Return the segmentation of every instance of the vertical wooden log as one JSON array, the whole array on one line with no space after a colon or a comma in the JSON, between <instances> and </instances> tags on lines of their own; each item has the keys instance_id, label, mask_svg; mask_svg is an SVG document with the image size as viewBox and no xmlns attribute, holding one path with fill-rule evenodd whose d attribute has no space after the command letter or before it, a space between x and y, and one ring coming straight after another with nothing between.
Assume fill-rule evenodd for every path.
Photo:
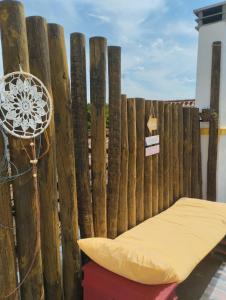
<instances>
[{"instance_id":1,"label":"vertical wooden log","mask_svg":"<svg viewBox=\"0 0 226 300\"><path fill-rule=\"evenodd\" d=\"M184 192L184 196L189 197L191 196L191 176L192 150L192 145L191 126L191 108L187 107L184 107L183 110L184 130L184 142L183 151L184 171L184 188L183 186Z\"/></svg>"},{"instance_id":2,"label":"vertical wooden log","mask_svg":"<svg viewBox=\"0 0 226 300\"><path fill-rule=\"evenodd\" d=\"M40 234L37 235L37 221L38 213L36 209L36 205L35 188L32 173L30 172L25 175L17 179L13 182L13 186L16 214L17 253L20 275L22 281L31 266L31 262L34 257L35 249L37 245L36 241L40 240ZM19 70L19 63L24 71L29 71L29 61L27 41L25 17L23 7L21 3L17 1L1 1L0 6L1 38L2 42L4 74ZM38 252L32 269L21 288L21 296L23 300L40 299L43 294L43 286L42 269L41 252L38 248ZM29 161L25 153L22 149L20 140L16 138L10 137L10 147L11 159L18 169L23 170L30 167ZM10 299L14 299L18 296L14 293ZM12 268L12 281L15 269ZM23 144L29 147L29 141ZM9 293L13 290L6 290ZM13 286L16 284L14 280Z\"/></svg>"},{"instance_id":3,"label":"vertical wooden log","mask_svg":"<svg viewBox=\"0 0 226 300\"><path fill-rule=\"evenodd\" d=\"M152 215L154 216L158 214L158 154L154 154L152 158ZM158 103L157 101L153 101L153 108L155 117L158 119ZM153 136L154 135L158 134L158 130L159 130L158 128L157 130L152 132Z\"/></svg>"},{"instance_id":4,"label":"vertical wooden log","mask_svg":"<svg viewBox=\"0 0 226 300\"><path fill-rule=\"evenodd\" d=\"M173 203L173 182L174 176L173 156L173 132L172 115L172 105L170 102L169 109L169 151L169 174L170 172L169 179L169 195L170 205L174 204Z\"/></svg>"},{"instance_id":5,"label":"vertical wooden log","mask_svg":"<svg viewBox=\"0 0 226 300\"><path fill-rule=\"evenodd\" d=\"M179 117L178 106L177 104L173 104L172 107L172 131L173 129L172 135L172 139L173 153L172 157L173 161L173 187L173 201L175 201L179 199L180 191L180 176L179 172L180 167L179 160Z\"/></svg>"},{"instance_id":6,"label":"vertical wooden log","mask_svg":"<svg viewBox=\"0 0 226 300\"><path fill-rule=\"evenodd\" d=\"M169 104L165 103L164 104L164 142L163 140L164 151L163 149L164 157L163 161L164 167L164 201L163 205L164 209L167 209L168 208L170 204L170 200L169 187L170 180L169 178L170 174L169 153L169 137L170 139L169 132Z\"/></svg>"},{"instance_id":7,"label":"vertical wooden log","mask_svg":"<svg viewBox=\"0 0 226 300\"><path fill-rule=\"evenodd\" d=\"M86 75L86 57L85 50L86 44L84 35L80 33L71 33L71 90L72 104L74 128L74 137L75 141L74 145L75 149L76 166L76 170L78 201L79 225L81 233L81 237L84 238L92 237L94 234L93 223L92 206L90 186L89 165L88 142L87 110L87 98Z\"/></svg>"},{"instance_id":8,"label":"vertical wooden log","mask_svg":"<svg viewBox=\"0 0 226 300\"><path fill-rule=\"evenodd\" d=\"M52 89L55 107L55 117L56 139L57 145L56 150L57 158L58 180L60 204L61 227L62 237L63 261L63 274L64 296L65 300L76 299L79 297L80 257L77 243L78 235L78 221L77 202L76 179L75 164L72 121L71 112L70 82L69 77L65 43L64 36L64 29L60 25L54 24L48 24L49 52L50 56L51 76Z\"/></svg>"},{"instance_id":9,"label":"vertical wooden log","mask_svg":"<svg viewBox=\"0 0 226 300\"><path fill-rule=\"evenodd\" d=\"M108 179L107 202L107 219L108 227L107 232L109 238L115 238L117 235L117 221L118 209L119 195L120 175L121 153L121 47L111 46L108 49L108 68L109 90L109 137L108 160Z\"/></svg>"},{"instance_id":10,"label":"vertical wooden log","mask_svg":"<svg viewBox=\"0 0 226 300\"><path fill-rule=\"evenodd\" d=\"M4 299L8 294L16 288L17 283L17 279L16 275L17 271L16 267L15 252L14 236L12 228L13 226L13 221L10 202L10 188L8 183L1 183L0 186L0 247L0 271L1 269L0 276L0 299ZM2 137L0 137L0 154L2 158L2 150L4 146L3 144ZM16 292L10 297L7 298L11 300L18 299L18 293ZM6 176L8 174L1 174Z\"/></svg>"},{"instance_id":11,"label":"vertical wooden log","mask_svg":"<svg viewBox=\"0 0 226 300\"><path fill-rule=\"evenodd\" d=\"M59 234L59 225L57 199L57 185L56 162L55 130L54 123L54 119L53 117L47 130L47 132L50 144L49 152L40 160L38 167L39 186L40 192L41 214L41 225L42 253L44 274L45 296L46 299L61 299L62 294L61 283L60 245ZM38 77L45 85L52 96L51 84L50 63L48 42L47 23L42 17L27 17L27 31L30 67L31 73Z\"/></svg>"},{"instance_id":12,"label":"vertical wooden log","mask_svg":"<svg viewBox=\"0 0 226 300\"><path fill-rule=\"evenodd\" d=\"M203 198L202 187L203 189L202 182L203 182L202 175L202 167L201 150L201 142L200 125L200 121L198 125L199 127L198 144L198 155L199 153L198 158L198 173L199 189L199 194L198 198L201 199Z\"/></svg>"},{"instance_id":13,"label":"vertical wooden log","mask_svg":"<svg viewBox=\"0 0 226 300\"><path fill-rule=\"evenodd\" d=\"M15 253L14 235L13 226L13 221L11 203L10 191L10 187L9 183L0 183L0 245L0 295L0 299L4 299L8 294L16 288L17 284L17 273ZM2 137L0 133L0 157L3 157L4 153L5 147L3 136ZM9 299L11 300L18 299L18 293L14 293ZM7 172L3 173L1 171L1 176L7 176ZM1 15L1 9L0 12Z\"/></svg>"},{"instance_id":14,"label":"vertical wooden log","mask_svg":"<svg viewBox=\"0 0 226 300\"><path fill-rule=\"evenodd\" d=\"M136 224L137 224L141 223L144 219L144 140L145 134L144 130L145 114L145 100L141 98L136 98L136 124L137 144L136 165Z\"/></svg>"},{"instance_id":15,"label":"vertical wooden log","mask_svg":"<svg viewBox=\"0 0 226 300\"><path fill-rule=\"evenodd\" d=\"M192 159L191 164L192 162L191 169L191 197L195 198L199 198L200 194L200 189L199 182L200 184L199 177L199 155L200 151L199 147L200 145L199 141L200 137L199 116L199 109L197 108L192 108L191 113L192 111Z\"/></svg>"},{"instance_id":16,"label":"vertical wooden log","mask_svg":"<svg viewBox=\"0 0 226 300\"><path fill-rule=\"evenodd\" d=\"M212 48L212 63L211 80L210 105L211 115L209 129L209 144L208 153L207 176L207 199L209 200L216 201L216 187L217 181L216 183L217 173L217 161L218 139L218 133L219 111L219 104L220 86L221 64L221 42L214 42Z\"/></svg>"},{"instance_id":17,"label":"vertical wooden log","mask_svg":"<svg viewBox=\"0 0 226 300\"><path fill-rule=\"evenodd\" d=\"M159 212L162 212L163 210L164 204L163 206L164 200L164 163L163 165L164 157L164 103L161 101L159 101L158 104L158 130L160 137L160 151L158 159L158 204Z\"/></svg>"},{"instance_id":18,"label":"vertical wooden log","mask_svg":"<svg viewBox=\"0 0 226 300\"><path fill-rule=\"evenodd\" d=\"M128 130L127 107L127 99L126 95L122 95L121 98L121 168L120 183L119 194L118 217L118 235L128 230L128 205L127 201L128 189L128 159L129 155L128 148Z\"/></svg>"},{"instance_id":19,"label":"vertical wooden log","mask_svg":"<svg viewBox=\"0 0 226 300\"><path fill-rule=\"evenodd\" d=\"M91 157L92 165L92 192L93 210L94 228L95 236L100 237L106 237L107 235L106 199L106 147L105 124L105 113L106 91L106 56L107 42L105 38L101 37L94 37L90 39L90 83L91 109L91 135L92 159Z\"/></svg>"},{"instance_id":20,"label":"vertical wooden log","mask_svg":"<svg viewBox=\"0 0 226 300\"><path fill-rule=\"evenodd\" d=\"M152 167L152 156L147 156L146 158L145 156L144 169L144 218L145 220L151 217L152 215ZM151 134L147 126L148 121L150 116L151 108L151 101L146 100L145 103L145 137L147 137L151 135Z\"/></svg>"},{"instance_id":21,"label":"vertical wooden log","mask_svg":"<svg viewBox=\"0 0 226 300\"><path fill-rule=\"evenodd\" d=\"M183 142L184 138L183 119L183 108L181 104L177 104L178 114L178 141L179 151L178 155L179 165L179 198L184 196L183 187L183 180L184 176L183 175L184 171L183 160Z\"/></svg>"},{"instance_id":22,"label":"vertical wooden log","mask_svg":"<svg viewBox=\"0 0 226 300\"><path fill-rule=\"evenodd\" d=\"M136 104L135 99L128 99L127 104L128 127L128 144L129 150L128 171L128 194L127 198L128 204L128 228L130 229L136 225L136 163L137 143L136 122Z\"/></svg>"}]
</instances>

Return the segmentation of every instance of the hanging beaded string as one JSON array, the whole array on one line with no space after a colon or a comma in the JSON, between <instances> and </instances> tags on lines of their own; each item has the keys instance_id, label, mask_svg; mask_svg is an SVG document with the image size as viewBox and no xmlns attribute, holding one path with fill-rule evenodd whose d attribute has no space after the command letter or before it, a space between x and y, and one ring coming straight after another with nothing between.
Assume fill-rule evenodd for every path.
<instances>
[{"instance_id":1,"label":"hanging beaded string","mask_svg":"<svg viewBox=\"0 0 226 300\"><path fill-rule=\"evenodd\" d=\"M24 73L19 63L20 72L13 72L4 76L0 81L1 85L0 112L0 129L3 139L3 154L0 160L0 184L2 183L11 182L19 177L31 172L34 188L34 205L35 207L37 220L36 225L36 236L34 253L27 271L25 275L16 288L1 299L5 299L8 298L18 292L20 288L27 279L35 263L41 245L40 236L40 209L38 188L37 167L38 161L44 157L48 152L50 147L48 135L46 129L49 125L52 113L52 101L47 89L38 78L31 74L25 72ZM8 147L8 139L6 132L16 137L20 138L22 148L25 152L29 160L31 166L28 168L23 170L19 170L14 162L10 161L10 157ZM29 143L31 155L29 153L23 142L22 138L31 140L30 145ZM41 135L43 132L44 134L46 149L41 153L42 144ZM13 230L15 228L0 223L0 228ZM20 114L25 115L26 113L26 119L17 114L18 107L18 102L20 102ZM36 146L36 138L39 138L39 142L38 149ZM30 127L30 131L26 130ZM44 296L44 295L41 296L41 300Z\"/></svg>"},{"instance_id":2,"label":"hanging beaded string","mask_svg":"<svg viewBox=\"0 0 226 300\"><path fill-rule=\"evenodd\" d=\"M38 254L39 250L41 246L40 235L41 230L40 229L40 212L39 195L38 188L37 169L37 165L38 161L44 157L48 152L50 147L49 140L47 132L44 133L44 134L46 141L46 148L42 154L40 155L41 142L41 138L38 140L40 140L38 152L38 156L37 154L36 147L36 141L34 137L33 141L29 143L31 150L31 156L29 153L23 142L22 138L21 140L22 148L25 152L28 158L31 165L32 166L22 173L18 173L16 177L14 175L14 179L11 178L11 181L14 180L18 177L23 175L32 170L32 174L34 187L34 203L37 214L36 235L35 247L33 256L29 267L24 277L14 290L5 296L4 295L4 299L6 299L18 292L21 287L27 279L33 267ZM0 223L0 227L13 230L15 228ZM8 150L7 146L3 148L7 151L9 151ZM44 295L43 294L41 298L42 300Z\"/></svg>"},{"instance_id":3,"label":"hanging beaded string","mask_svg":"<svg viewBox=\"0 0 226 300\"><path fill-rule=\"evenodd\" d=\"M18 170L17 166L10 160L10 157L8 147L8 139L6 134L1 125L0 128L0 132L3 138L3 148L4 148L2 157L0 159L0 184L6 183L7 182L11 182L17 179L17 178L26 174L32 170L32 167L22 170ZM41 142L42 140L40 135L39 138L39 142L37 154L38 159L40 159L43 154L40 155L41 149ZM49 147L50 146L48 146L47 151Z\"/></svg>"}]
</instances>

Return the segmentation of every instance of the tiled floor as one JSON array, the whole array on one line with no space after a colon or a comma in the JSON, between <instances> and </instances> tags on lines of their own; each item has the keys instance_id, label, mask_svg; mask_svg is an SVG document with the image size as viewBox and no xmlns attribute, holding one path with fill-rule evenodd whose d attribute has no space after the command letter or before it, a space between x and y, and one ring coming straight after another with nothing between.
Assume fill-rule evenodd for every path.
<instances>
[{"instance_id":1,"label":"tiled floor","mask_svg":"<svg viewBox=\"0 0 226 300\"><path fill-rule=\"evenodd\" d=\"M217 271L221 264L222 263L218 260L209 256L209 257L205 258L184 283L180 285L177 291L178 296L180 300L198 300L200 299L211 280L214 275Z\"/></svg>"}]
</instances>

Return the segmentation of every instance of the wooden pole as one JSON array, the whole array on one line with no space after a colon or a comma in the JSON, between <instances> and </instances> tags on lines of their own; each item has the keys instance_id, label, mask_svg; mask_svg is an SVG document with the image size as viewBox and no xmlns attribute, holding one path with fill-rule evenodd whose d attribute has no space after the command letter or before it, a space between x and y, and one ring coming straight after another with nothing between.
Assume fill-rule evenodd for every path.
<instances>
[{"instance_id":1,"label":"wooden pole","mask_svg":"<svg viewBox=\"0 0 226 300\"><path fill-rule=\"evenodd\" d=\"M91 135L92 159L91 157L92 165L92 192L93 210L94 228L95 236L100 237L106 237L107 235L106 199L106 151L105 118L106 87L106 58L107 42L105 38L101 37L94 37L90 39L90 83L91 109Z\"/></svg>"},{"instance_id":2,"label":"wooden pole","mask_svg":"<svg viewBox=\"0 0 226 300\"><path fill-rule=\"evenodd\" d=\"M118 207L119 197L120 175L121 153L121 47L111 46L108 49L108 68L109 90L109 137L108 160L108 179L107 202L107 217L108 227L107 232L109 238L115 238L117 235L117 223Z\"/></svg>"},{"instance_id":3,"label":"wooden pole","mask_svg":"<svg viewBox=\"0 0 226 300\"><path fill-rule=\"evenodd\" d=\"M180 189L180 176L179 172L180 167L179 156L179 117L178 106L177 104L173 104L172 107L172 142L173 152L172 156L173 162L172 164L173 168L172 174L173 178L173 200L174 202L178 200L179 199Z\"/></svg>"},{"instance_id":4,"label":"wooden pole","mask_svg":"<svg viewBox=\"0 0 226 300\"><path fill-rule=\"evenodd\" d=\"M170 177L169 179L170 174L170 170L169 159L170 159L169 154L169 137L170 139L169 132L169 104L164 103L164 139L163 144L164 150L163 148L164 157L163 161L164 167L164 201L163 205L164 209L167 209L169 207L170 203L170 198L169 189Z\"/></svg>"},{"instance_id":5,"label":"wooden pole","mask_svg":"<svg viewBox=\"0 0 226 300\"><path fill-rule=\"evenodd\" d=\"M199 155L200 151L199 146L200 148L200 141L199 143L200 137L199 117L199 109L197 108L192 108L192 156L191 175L191 196L194 198L199 198L200 194L200 188L199 183L200 185L199 174Z\"/></svg>"},{"instance_id":6,"label":"wooden pole","mask_svg":"<svg viewBox=\"0 0 226 300\"><path fill-rule=\"evenodd\" d=\"M54 118L52 118L50 125L47 130L50 146L48 153L40 160L38 167L38 173L40 194L41 214L42 253L44 274L45 294L45 299L61 299L62 294L61 283L60 245L59 234L59 227L57 193L56 158L55 135ZM47 24L43 17L27 17L27 30L30 68L31 72L43 82L52 96L51 85L50 63L48 41Z\"/></svg>"},{"instance_id":7,"label":"wooden pole","mask_svg":"<svg viewBox=\"0 0 226 300\"><path fill-rule=\"evenodd\" d=\"M146 158L145 156L144 167L144 218L145 220L151 217L152 215L152 156L147 156ZM147 126L148 121L151 114L150 115L151 109L151 101L146 100L145 103L145 137L147 137L151 135L151 134Z\"/></svg>"},{"instance_id":8,"label":"wooden pole","mask_svg":"<svg viewBox=\"0 0 226 300\"><path fill-rule=\"evenodd\" d=\"M183 176L184 171L183 160L183 142L184 138L183 119L183 108L181 104L177 104L178 114L178 143L179 151L178 155L179 165L179 198L183 197L184 196L183 187L183 182L184 174Z\"/></svg>"},{"instance_id":9,"label":"wooden pole","mask_svg":"<svg viewBox=\"0 0 226 300\"><path fill-rule=\"evenodd\" d=\"M184 196L186 197L190 197L191 195L191 171L192 155L192 150L191 121L191 108L187 107L184 107L183 110L184 130L184 144L183 148L184 174Z\"/></svg>"},{"instance_id":10,"label":"wooden pole","mask_svg":"<svg viewBox=\"0 0 226 300\"><path fill-rule=\"evenodd\" d=\"M152 197L152 215L154 216L158 214L158 154L154 154L152 158ZM158 103L157 101L153 101L153 108L155 117L158 119ZM154 135L158 134L158 129L154 131L151 133Z\"/></svg>"},{"instance_id":11,"label":"wooden pole","mask_svg":"<svg viewBox=\"0 0 226 300\"><path fill-rule=\"evenodd\" d=\"M89 164L88 141L87 111L87 98L86 75L86 55L85 50L86 44L84 35L80 33L71 33L71 86L72 108L73 112L74 134L75 143L74 144L75 149L77 186L78 200L79 224L82 239L94 236L92 206L90 185Z\"/></svg>"},{"instance_id":12,"label":"wooden pole","mask_svg":"<svg viewBox=\"0 0 226 300\"><path fill-rule=\"evenodd\" d=\"M136 123L137 145L136 166L136 222L137 224L141 223L144 219L144 140L145 134L144 130L145 114L145 100L141 98L136 98Z\"/></svg>"},{"instance_id":13,"label":"wooden pole","mask_svg":"<svg viewBox=\"0 0 226 300\"><path fill-rule=\"evenodd\" d=\"M36 241L40 239L40 234L37 235L37 212L35 204L36 199L35 192L35 188L32 173L28 172L13 182L13 190L16 212L16 217L17 254L21 281L25 277L31 265L31 262L34 257L35 249L37 245ZM20 64L23 70L29 72L29 61L26 28L24 9L22 4L17 1L7 1L0 1L0 11L1 33L3 61L4 74L20 70L18 69ZM22 299L26 300L35 299L41 299L43 292L42 263L41 258L41 252L39 248L35 262L29 275L20 290ZM20 171L30 167L30 164L25 152L22 150L21 141L15 137L10 137L10 152L12 161ZM12 281L14 276L15 269L12 268ZM14 299L17 297L14 293L10 299ZM29 147L29 142L23 144ZM15 286L15 280L12 286ZM6 291L10 293L11 289Z\"/></svg>"},{"instance_id":14,"label":"wooden pole","mask_svg":"<svg viewBox=\"0 0 226 300\"><path fill-rule=\"evenodd\" d=\"M16 288L17 284L17 275L16 277L17 272L15 255L14 232L11 228L13 227L13 221L10 202L10 188L8 183L0 183L0 200L1 198L0 205L0 271L1 269L0 276L0 299L2 299L12 291ZM3 144L2 137L0 137L0 152L1 158L3 153L2 154ZM18 293L16 293L7 299L13 300L14 299L18 299ZM6 176L8 174L1 174Z\"/></svg>"},{"instance_id":15,"label":"wooden pole","mask_svg":"<svg viewBox=\"0 0 226 300\"><path fill-rule=\"evenodd\" d=\"M169 106L169 149L168 147L169 155L169 174L170 172L169 179L169 197L170 205L174 204L173 203L173 182L174 174L173 157L173 128L172 111L172 103L170 103Z\"/></svg>"},{"instance_id":16,"label":"wooden pole","mask_svg":"<svg viewBox=\"0 0 226 300\"><path fill-rule=\"evenodd\" d=\"M77 202L76 179L75 165L72 121L71 114L70 79L69 78L68 67L63 27L56 24L48 24L48 33L52 89L55 107L55 123L57 148L56 146L58 178L61 223L63 258L63 274L64 296L65 300L75 299L79 298L80 264L80 256L77 243L78 235L78 219Z\"/></svg>"},{"instance_id":17,"label":"wooden pole","mask_svg":"<svg viewBox=\"0 0 226 300\"><path fill-rule=\"evenodd\" d=\"M211 76L210 107L211 113L209 129L209 145L208 152L207 175L207 199L209 200L216 201L217 169L217 162L218 140L218 134L219 112L219 100L220 92L221 58L221 42L214 42L212 46L212 67Z\"/></svg>"},{"instance_id":18,"label":"wooden pole","mask_svg":"<svg viewBox=\"0 0 226 300\"><path fill-rule=\"evenodd\" d=\"M199 189L199 194L198 198L201 199L203 198L203 193L202 191L203 187L202 183L203 185L202 170L202 165L201 148L201 140L200 127L200 123L199 121L198 127L199 127L198 144L198 153L199 151L198 160L198 173Z\"/></svg>"},{"instance_id":19,"label":"wooden pole","mask_svg":"<svg viewBox=\"0 0 226 300\"><path fill-rule=\"evenodd\" d=\"M128 148L128 130L127 107L127 99L126 95L122 95L121 98L121 168L120 183L119 194L118 217L118 235L128 230L128 205L127 201L128 189L128 159L129 155Z\"/></svg>"},{"instance_id":20,"label":"wooden pole","mask_svg":"<svg viewBox=\"0 0 226 300\"><path fill-rule=\"evenodd\" d=\"M135 99L128 99L127 104L128 127L128 144L129 150L128 171L128 194L127 198L128 204L128 228L130 229L136 225L136 160L137 144L136 123L136 104Z\"/></svg>"},{"instance_id":21,"label":"wooden pole","mask_svg":"<svg viewBox=\"0 0 226 300\"><path fill-rule=\"evenodd\" d=\"M158 130L160 137L160 152L158 156L158 199L159 197L158 204L159 212L162 212L163 210L164 204L163 206L164 200L164 105L163 101L159 101L158 104Z\"/></svg>"}]
</instances>

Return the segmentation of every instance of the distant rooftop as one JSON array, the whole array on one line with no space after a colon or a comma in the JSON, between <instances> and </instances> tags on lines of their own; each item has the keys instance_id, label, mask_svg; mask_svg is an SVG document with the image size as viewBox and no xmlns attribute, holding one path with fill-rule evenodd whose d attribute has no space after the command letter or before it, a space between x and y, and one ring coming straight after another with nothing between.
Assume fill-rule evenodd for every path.
<instances>
[{"instance_id":1,"label":"distant rooftop","mask_svg":"<svg viewBox=\"0 0 226 300\"><path fill-rule=\"evenodd\" d=\"M223 6L226 5L226 1L222 1L224 2L218 2L218 3L207 6L201 8L195 9L193 10L194 14L198 17L200 12L204 11L205 10L211 9L219 6Z\"/></svg>"},{"instance_id":2,"label":"distant rooftop","mask_svg":"<svg viewBox=\"0 0 226 300\"><path fill-rule=\"evenodd\" d=\"M194 10L194 14L199 18L195 19L198 24L198 26L196 28L198 31L201 26L205 25L222 21L226 21L226 1L222 2L207 6L197 9Z\"/></svg>"}]
</instances>

